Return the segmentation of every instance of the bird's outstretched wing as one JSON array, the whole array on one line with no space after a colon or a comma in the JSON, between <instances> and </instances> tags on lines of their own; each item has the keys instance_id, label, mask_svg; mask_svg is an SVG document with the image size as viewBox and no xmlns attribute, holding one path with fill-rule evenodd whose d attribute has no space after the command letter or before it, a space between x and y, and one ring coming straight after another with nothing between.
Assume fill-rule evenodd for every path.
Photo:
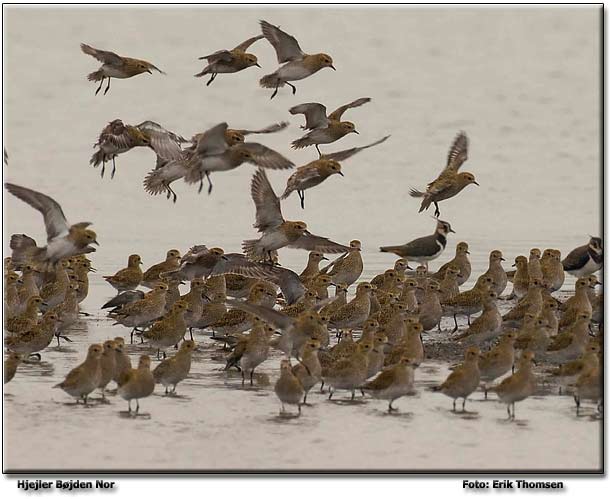
<instances>
[{"instance_id":1,"label":"bird's outstretched wing","mask_svg":"<svg viewBox=\"0 0 610 499\"><path fill-rule=\"evenodd\" d=\"M445 170L450 170L457 172L462 165L468 158L468 147L469 143L468 138L465 132L462 131L458 133L451 146L448 153L447 164Z\"/></svg>"},{"instance_id":2,"label":"bird's outstretched wing","mask_svg":"<svg viewBox=\"0 0 610 499\"><path fill-rule=\"evenodd\" d=\"M264 134L275 133L285 129L289 126L288 122L283 121L281 122L272 124L264 128L256 130L236 129L231 129L244 136L252 134Z\"/></svg>"},{"instance_id":3,"label":"bird's outstretched wing","mask_svg":"<svg viewBox=\"0 0 610 499\"><path fill-rule=\"evenodd\" d=\"M347 109L358 107L362 105L371 101L371 98L365 97L367 98L360 98L353 101L338 108L331 113L328 117L331 120L340 121L343 114Z\"/></svg>"},{"instance_id":4,"label":"bird's outstretched wing","mask_svg":"<svg viewBox=\"0 0 610 499\"><path fill-rule=\"evenodd\" d=\"M287 169L292 168L295 166L293 162L289 160L279 153L259 143L247 142L232 146L237 149L247 150L253 159L248 161L260 167L274 169Z\"/></svg>"},{"instance_id":5,"label":"bird's outstretched wing","mask_svg":"<svg viewBox=\"0 0 610 499\"><path fill-rule=\"evenodd\" d=\"M309 251L318 251L322 253L339 253L351 251L350 247L335 242L327 238L314 235L310 233L306 233L289 245L290 247L308 250Z\"/></svg>"},{"instance_id":6,"label":"bird's outstretched wing","mask_svg":"<svg viewBox=\"0 0 610 499\"><path fill-rule=\"evenodd\" d=\"M326 115L326 108L323 104L317 103L305 103L291 107L289 111L291 115L302 114L305 116L306 122L301 128L306 130L310 130L318 128L326 128L328 125L328 119Z\"/></svg>"},{"instance_id":7,"label":"bird's outstretched wing","mask_svg":"<svg viewBox=\"0 0 610 499\"><path fill-rule=\"evenodd\" d=\"M69 225L60 205L53 199L46 195L36 191L10 183L5 183L5 187L9 192L29 205L38 211L43 215L48 241L58 236L67 234L69 230Z\"/></svg>"},{"instance_id":8,"label":"bird's outstretched wing","mask_svg":"<svg viewBox=\"0 0 610 499\"><path fill-rule=\"evenodd\" d=\"M160 125L152 121L146 121L135 126L139 130L149 137L151 147L159 157L168 160L174 160L181 159L183 154L180 144L187 142L185 138L174 133L166 129Z\"/></svg>"},{"instance_id":9,"label":"bird's outstretched wing","mask_svg":"<svg viewBox=\"0 0 610 499\"><path fill-rule=\"evenodd\" d=\"M248 39L241 43L232 50L239 51L245 51L255 42L266 37L263 35L258 35Z\"/></svg>"},{"instance_id":10,"label":"bird's outstretched wing","mask_svg":"<svg viewBox=\"0 0 610 499\"><path fill-rule=\"evenodd\" d=\"M258 317L275 328L277 329L284 330L289 329L294 324L295 320L292 318L278 311L262 306L249 303L244 301L233 299L227 299L226 304L231 307L239 309L252 314Z\"/></svg>"},{"instance_id":11,"label":"bird's outstretched wing","mask_svg":"<svg viewBox=\"0 0 610 499\"><path fill-rule=\"evenodd\" d=\"M256 222L253 226L263 232L268 229L277 227L284 222L281 211L280 202L273 189L264 170L259 168L254 175L251 184L251 196L255 204L256 210Z\"/></svg>"},{"instance_id":12,"label":"bird's outstretched wing","mask_svg":"<svg viewBox=\"0 0 610 499\"><path fill-rule=\"evenodd\" d=\"M288 305L295 303L305 293L306 289L301 282L299 276L291 270L277 265L273 265L255 262L246 259L245 264L240 266L235 269L235 273L249 277L269 280L280 287L282 294Z\"/></svg>"},{"instance_id":13,"label":"bird's outstretched wing","mask_svg":"<svg viewBox=\"0 0 610 499\"><path fill-rule=\"evenodd\" d=\"M221 61L231 63L235 58L231 52L227 50L220 50L211 54L199 57L198 60L207 60L208 64L213 64Z\"/></svg>"},{"instance_id":14,"label":"bird's outstretched wing","mask_svg":"<svg viewBox=\"0 0 610 499\"><path fill-rule=\"evenodd\" d=\"M109 64L113 66L120 66L124 64L123 60L120 56L113 52L109 51L99 50L81 42L80 48L84 53L93 57L99 61L105 64Z\"/></svg>"},{"instance_id":15,"label":"bird's outstretched wing","mask_svg":"<svg viewBox=\"0 0 610 499\"><path fill-rule=\"evenodd\" d=\"M260 23L263 35L275 49L277 55L278 63L280 63L297 60L301 60L305 55L301 49L296 39L292 36L273 25L261 19Z\"/></svg>"},{"instance_id":16,"label":"bird's outstretched wing","mask_svg":"<svg viewBox=\"0 0 610 499\"><path fill-rule=\"evenodd\" d=\"M323 154L320 159L326 159L338 161L340 162L351 157L359 152L368 148L373 147L382 143L386 141L391 135L388 135L372 143L365 146L356 147L340 151L334 152L336 153Z\"/></svg>"},{"instance_id":17,"label":"bird's outstretched wing","mask_svg":"<svg viewBox=\"0 0 610 499\"><path fill-rule=\"evenodd\" d=\"M225 133L228 127L227 123L223 122L209 129L203 133L198 135L194 141L196 143L195 148L195 156L199 156L204 157L209 155L222 154L228 147L225 138Z\"/></svg>"}]
</instances>

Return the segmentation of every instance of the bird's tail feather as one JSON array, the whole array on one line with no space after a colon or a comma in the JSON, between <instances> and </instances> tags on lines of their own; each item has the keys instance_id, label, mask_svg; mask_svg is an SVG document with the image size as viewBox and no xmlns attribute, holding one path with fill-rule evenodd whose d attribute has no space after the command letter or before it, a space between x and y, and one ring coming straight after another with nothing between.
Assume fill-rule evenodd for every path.
<instances>
[{"instance_id":1,"label":"bird's tail feather","mask_svg":"<svg viewBox=\"0 0 610 499\"><path fill-rule=\"evenodd\" d=\"M167 187L163 182L162 173L162 169L154 169L147 174L143 182L144 188L146 192L152 195L156 195L164 193L167 191Z\"/></svg>"},{"instance_id":2,"label":"bird's tail feather","mask_svg":"<svg viewBox=\"0 0 610 499\"><path fill-rule=\"evenodd\" d=\"M90 160L90 165L94 166L92 167L97 167L105 161L107 160L105 153L100 149L99 148L92 156Z\"/></svg>"},{"instance_id":3,"label":"bird's tail feather","mask_svg":"<svg viewBox=\"0 0 610 499\"><path fill-rule=\"evenodd\" d=\"M395 253L395 252L400 250L402 246L384 246L379 248L381 252Z\"/></svg>"},{"instance_id":4,"label":"bird's tail feather","mask_svg":"<svg viewBox=\"0 0 610 499\"><path fill-rule=\"evenodd\" d=\"M426 193L415 189L413 188L412 187L409 191L409 195L412 197L420 198L425 196Z\"/></svg>"},{"instance_id":5,"label":"bird's tail feather","mask_svg":"<svg viewBox=\"0 0 610 499\"><path fill-rule=\"evenodd\" d=\"M205 75L209 74L212 72L209 70L209 66L206 66L202 71L194 75L194 77L201 77Z\"/></svg>"},{"instance_id":6,"label":"bird's tail feather","mask_svg":"<svg viewBox=\"0 0 610 499\"><path fill-rule=\"evenodd\" d=\"M103 71L101 70L97 70L97 71L90 73L87 77L88 81L101 81L104 77Z\"/></svg>"},{"instance_id":7,"label":"bird's tail feather","mask_svg":"<svg viewBox=\"0 0 610 499\"><path fill-rule=\"evenodd\" d=\"M302 138L296 140L291 143L292 148L295 149L300 149L312 145L306 138Z\"/></svg>"},{"instance_id":8,"label":"bird's tail feather","mask_svg":"<svg viewBox=\"0 0 610 499\"><path fill-rule=\"evenodd\" d=\"M278 77L276 73L271 73L273 74L266 75L261 78L259 82L260 86L264 88L269 88L284 87L284 82Z\"/></svg>"}]
</instances>

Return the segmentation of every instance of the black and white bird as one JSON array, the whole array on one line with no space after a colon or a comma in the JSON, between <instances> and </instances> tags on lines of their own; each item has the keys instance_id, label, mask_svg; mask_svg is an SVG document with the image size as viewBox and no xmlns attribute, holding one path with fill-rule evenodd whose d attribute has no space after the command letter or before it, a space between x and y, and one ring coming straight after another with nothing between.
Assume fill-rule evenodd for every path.
<instances>
[{"instance_id":1,"label":"black and white bird","mask_svg":"<svg viewBox=\"0 0 610 499\"><path fill-rule=\"evenodd\" d=\"M403 245L391 246L384 246L380 247L380 252L386 252L393 253L405 259L423 264L427 267L429 261L433 260L439 257L445 249L447 242L447 236L450 232L455 233L448 222L437 220L436 230L433 234L415 239Z\"/></svg>"},{"instance_id":2,"label":"black and white bird","mask_svg":"<svg viewBox=\"0 0 610 499\"><path fill-rule=\"evenodd\" d=\"M591 236L588 244L576 248L570 252L562 262L564 270L570 274L578 278L594 273L601 269L603 262L603 257L602 238Z\"/></svg>"}]
</instances>

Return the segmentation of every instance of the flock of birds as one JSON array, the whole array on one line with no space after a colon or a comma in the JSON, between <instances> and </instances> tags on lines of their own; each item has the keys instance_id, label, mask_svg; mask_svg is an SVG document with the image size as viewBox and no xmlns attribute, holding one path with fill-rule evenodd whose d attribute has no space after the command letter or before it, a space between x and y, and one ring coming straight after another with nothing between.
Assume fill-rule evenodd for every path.
<instances>
[{"instance_id":1,"label":"flock of birds","mask_svg":"<svg viewBox=\"0 0 610 499\"><path fill-rule=\"evenodd\" d=\"M104 278L118 293L103 306L116 325L128 328L131 344L136 336L148 344L160 362L151 370L151 357L143 354L134 368L123 336L90 346L85 360L55 386L87 404L89 395L98 389L105 400L107 385L115 381L118 395L128 401L128 412L138 415L139 400L151 395L159 383L169 396L189 374L196 343L211 337L227 349L225 369L241 370L242 383L254 383L254 371L277 350L283 354L274 390L285 414L285 405L297 405L299 415L311 390L318 384L329 388L329 399L338 389L386 400L391 413L394 400L413 393L417 368L426 358L424 332L433 340L443 317L453 317L455 326L449 340L464 348L464 359L435 390L462 404L478 389L494 392L507 406L508 418L515 418L515 403L535 394L540 378L554 378L574 396L578 412L582 399L597 402L601 411L601 357L603 337L603 295L594 291L603 261L602 239L594 237L562 259L559 249L534 249L516 258L513 273L503 269L503 252L494 249L489 256L489 267L469 290L459 289L472 277L468 243L458 242L454 258L432 272L428 265L443 254L452 225L440 219L439 202L455 196L470 184L478 185L473 174L459 170L468 157L468 136L460 131L450 146L446 166L424 191L412 189L410 195L421 200L420 212L435 204L436 231L402 245L384 246L379 250L399 256L394 265L368 282L359 281L364 267L359 239L344 245L309 232L306 222L284 220L280 203L296 190L303 208L306 190L317 186L333 174L343 175L340 162L367 148L381 144L388 136L368 145L323 155L319 148L357 130L352 122L341 121L344 112L370 102L362 97L327 114L324 104L307 103L291 107L290 114L304 114L306 135L292 143L293 148L315 146L320 158L296 169L278 197L264 170L294 168L292 161L260 143L245 141L246 135L276 133L289 126L284 121L259 130L230 129L225 122L193 136L190 141L149 120L134 127L114 119L99 136L91 163L103 168L112 161L114 177L116 156L139 146L154 150L158 162L143 182L147 192L177 199L172 183L181 178L202 190L205 177L212 191L210 173L228 171L248 162L258 167L251 180L251 196L256 207L255 225L261 237L242 242L243 253L227 253L221 248L196 245L183 254L175 248L167 251L165 260L143 271L140 255L129 255L126 267ZM87 222L70 224L55 199L31 189L6 182L7 191L43 214L48 241L44 247L25 234L11 235L11 256L4 259L5 370L4 383L11 380L22 362L31 362L55 341L68 340L66 333L79 319L79 304L87 298L92 263L87 255L94 252L98 237ZM232 50L221 50L203 58L209 63L196 77L210 75L209 86L219 74L234 73L258 64L256 56L245 51L263 37L274 47L281 68L259 80L262 87L274 89L272 99L281 87L302 79L334 64L329 54L305 54L293 36L262 20L262 34L249 39ZM160 69L148 62L81 45L82 50L104 64L88 78L109 90L111 78L126 78ZM299 274L279 263L277 251L285 246L309 251L307 264ZM554 294L562 288L566 272L577 277L574 295L562 302ZM497 300L510 300L513 306L502 316ZM457 316L468 318L468 326L460 330ZM181 295L180 285L190 283L189 291ZM349 289L355 285L355 297L348 299ZM326 264L327 254L340 254Z\"/></svg>"}]
</instances>

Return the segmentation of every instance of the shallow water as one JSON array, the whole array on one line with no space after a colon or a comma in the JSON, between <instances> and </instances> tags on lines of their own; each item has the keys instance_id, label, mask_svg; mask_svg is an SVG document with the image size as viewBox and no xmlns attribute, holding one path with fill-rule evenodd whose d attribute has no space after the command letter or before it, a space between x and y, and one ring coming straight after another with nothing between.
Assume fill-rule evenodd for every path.
<instances>
[{"instance_id":1,"label":"shallow water","mask_svg":"<svg viewBox=\"0 0 610 499\"><path fill-rule=\"evenodd\" d=\"M45 192L58 199L70 221L92 220L102 246L93 258L96 269L83 310L94 315L68 334L74 342L46 350L41 364L23 366L5 390L5 465L7 469L381 469L534 468L557 469L594 469L600 466L600 426L591 407L577 419L572 399L544 392L517 405L517 422L506 423L504 406L477 393L467 408L477 414L453 415L450 400L425 388L445 378L448 365L428 361L416 372L418 395L398 400L399 415L385 415L386 403L366 398L365 403L329 402L315 393L300 419L277 418L279 406L272 390L279 362L275 356L262 365L255 389L242 389L239 375L222 373L216 345L202 335L191 378L178 386L180 398L162 397L160 388L140 406L151 418L126 419L124 401L111 397L111 404L75 407L65 393L50 389L82 358L88 344L129 332L106 319L98 307L114 293L100 277L124 266L129 253L138 252L147 266L161 260L171 246L185 251L195 242L238 252L240 240L253 236L253 209L249 194L250 165L214 178L215 190L209 197L177 182L178 204L148 196L140 186L145 173L155 165L151 152L138 149L118 158L118 172L113 182L88 166L91 147L104 124L118 116L130 124L152 119L186 136L225 120L234 128L259 127L287 118L292 126L283 133L256 138L302 164L314 159L315 151L291 151L287 144L299 136L301 120L288 115L287 108L300 102L321 101L332 107L367 94L374 102L345 114L362 132L322 150L331 151L368 143L391 132L391 140L344 163L345 178L332 178L307 194L305 212L294 196L282 204L285 218L306 220L312 231L344 243L358 237L364 244L365 280L391 266L394 257L375 252L380 244L398 244L431 232L435 223L406 195L410 186L422 187L442 168L449 144L458 130L466 130L472 143L466 169L475 173L481 187L468 187L459 197L441 204L442 215L456 230L438 264L452 257L456 241L469 241L475 277L485 270L489 250L502 249L509 264L532 247L557 247L565 253L600 231L599 12L593 9L250 9L5 9L4 139L11 159L4 178ZM296 97L286 89L270 102L270 92L257 87L258 77L277 66L271 47L262 40L252 47L264 69L252 68L236 75L220 75L210 87L190 76L201 69L197 56L237 44L257 31L257 19L266 19L296 35L305 50L330 52L339 71L325 70L299 83ZM78 50L80 41L151 61L169 73L113 82L109 95L94 97L95 87L84 78L98 63ZM5 236L19 231L44 240L40 216L15 198L5 196ZM300 270L307 260L304 251L281 251L282 264ZM270 179L278 191L288 175L271 171ZM150 351L144 346L132 346L133 359ZM571 290L575 280L568 278L563 290ZM231 19L231 31L222 21Z\"/></svg>"}]
</instances>

